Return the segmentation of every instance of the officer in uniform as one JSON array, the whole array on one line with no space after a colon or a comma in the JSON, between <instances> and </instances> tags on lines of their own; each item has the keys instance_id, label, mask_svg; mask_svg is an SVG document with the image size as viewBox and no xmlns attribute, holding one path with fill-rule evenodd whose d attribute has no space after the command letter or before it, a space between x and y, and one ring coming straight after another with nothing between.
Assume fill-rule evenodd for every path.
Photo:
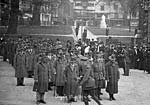
<instances>
[{"instance_id":1,"label":"officer in uniform","mask_svg":"<svg viewBox=\"0 0 150 105\"><path fill-rule=\"evenodd\" d=\"M80 56L80 59L84 61L83 65L85 66L83 71L82 72L83 76L80 82L79 83L82 87L83 100L85 104L85 105L89 105L89 104L88 100L89 102L88 95L92 96L92 98L98 105L102 105L100 101L99 101L97 96L95 95L95 91L96 85L95 87L95 82L92 69L91 64L88 58L83 56Z\"/></svg>"}]
</instances>

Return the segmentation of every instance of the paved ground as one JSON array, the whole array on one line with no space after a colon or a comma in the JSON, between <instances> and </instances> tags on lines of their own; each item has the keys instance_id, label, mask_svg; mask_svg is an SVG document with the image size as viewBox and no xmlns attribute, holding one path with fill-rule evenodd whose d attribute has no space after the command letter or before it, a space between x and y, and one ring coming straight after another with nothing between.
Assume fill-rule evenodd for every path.
<instances>
[{"instance_id":1,"label":"paved ground","mask_svg":"<svg viewBox=\"0 0 150 105\"><path fill-rule=\"evenodd\" d=\"M109 101L108 98L108 94L103 90L104 95L102 97L103 100L102 101L103 105L150 105L150 75L145 73L142 71L135 70L131 70L130 76L129 77L123 76L121 75L121 78L119 82L119 93L116 95L115 96L117 100L115 101ZM8 64L4 62L0 62L0 105L36 105L35 102L35 94L32 90L33 83L33 79L25 79L25 85L27 86L21 87L16 87L16 80L14 77L14 70L11 65ZM47 105L71 105L59 99L56 99L53 95L53 91L46 93L45 99L47 103ZM84 103L79 100L77 103L70 103L73 105L84 105ZM96 105L96 103L92 101L91 103L90 101L90 105ZM122 71L120 68L120 71L122 75Z\"/></svg>"}]
</instances>

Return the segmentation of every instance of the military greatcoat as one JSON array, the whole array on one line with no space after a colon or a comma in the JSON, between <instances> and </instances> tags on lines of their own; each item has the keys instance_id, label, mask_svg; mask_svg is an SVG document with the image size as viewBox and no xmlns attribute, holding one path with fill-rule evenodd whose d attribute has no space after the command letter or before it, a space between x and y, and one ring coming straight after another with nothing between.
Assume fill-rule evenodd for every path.
<instances>
[{"instance_id":1,"label":"military greatcoat","mask_svg":"<svg viewBox=\"0 0 150 105\"><path fill-rule=\"evenodd\" d=\"M55 80L56 84L55 82L56 86L64 86L66 81L65 74L64 73L66 66L66 61L64 60L59 60L61 59L57 60L54 62L54 68L56 72L56 82Z\"/></svg>"},{"instance_id":2,"label":"military greatcoat","mask_svg":"<svg viewBox=\"0 0 150 105\"><path fill-rule=\"evenodd\" d=\"M48 83L50 78L49 73L49 65L41 62L40 62L35 65L34 74L34 80L35 80L39 81L37 82L37 86L35 82L34 86L35 84L36 86L33 87L33 91L38 91L39 93L43 93L48 91Z\"/></svg>"},{"instance_id":3,"label":"military greatcoat","mask_svg":"<svg viewBox=\"0 0 150 105\"><path fill-rule=\"evenodd\" d=\"M109 61L108 64L107 62L105 66L106 70L106 79L108 82L107 83L106 92L110 93L108 94L113 94L118 93L118 81L120 77L120 74L118 69L119 67L117 62L113 62Z\"/></svg>"},{"instance_id":4,"label":"military greatcoat","mask_svg":"<svg viewBox=\"0 0 150 105\"><path fill-rule=\"evenodd\" d=\"M34 67L34 59L35 55L34 51L30 52L32 51L27 51L26 54L26 67L27 71L33 71Z\"/></svg>"},{"instance_id":5,"label":"military greatcoat","mask_svg":"<svg viewBox=\"0 0 150 105\"><path fill-rule=\"evenodd\" d=\"M105 75L105 63L102 59L101 61L96 61L98 62L95 61L92 66L94 75L94 77L96 84L97 89L98 87L102 88L106 86L104 86L105 84L104 85Z\"/></svg>"},{"instance_id":6,"label":"military greatcoat","mask_svg":"<svg viewBox=\"0 0 150 105\"><path fill-rule=\"evenodd\" d=\"M16 54L14 58L14 63L15 73L15 77L20 78L27 77L27 72L25 68L26 61L25 60L25 52L21 53L23 52L20 52L16 53Z\"/></svg>"},{"instance_id":7,"label":"military greatcoat","mask_svg":"<svg viewBox=\"0 0 150 105\"><path fill-rule=\"evenodd\" d=\"M78 91L78 83L77 79L79 75L79 71L77 63L76 65L75 63L73 67L70 63L66 68L65 71L66 80L67 80L66 84L65 88L66 86L66 95L77 95Z\"/></svg>"}]
</instances>

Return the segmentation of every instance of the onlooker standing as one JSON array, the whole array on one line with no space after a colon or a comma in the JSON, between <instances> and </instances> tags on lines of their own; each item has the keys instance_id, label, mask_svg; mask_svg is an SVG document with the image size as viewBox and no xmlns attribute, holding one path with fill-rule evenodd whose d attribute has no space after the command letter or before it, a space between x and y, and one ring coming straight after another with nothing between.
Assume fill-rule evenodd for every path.
<instances>
[{"instance_id":1,"label":"onlooker standing","mask_svg":"<svg viewBox=\"0 0 150 105\"><path fill-rule=\"evenodd\" d=\"M147 64L146 62L147 67L146 65L146 70L148 73L149 75L150 73L150 42L149 42L147 47L146 56L146 60Z\"/></svg>"},{"instance_id":2,"label":"onlooker standing","mask_svg":"<svg viewBox=\"0 0 150 105\"><path fill-rule=\"evenodd\" d=\"M134 59L133 63L134 61L134 69L140 69L138 68L140 59L140 53L138 48L137 47L136 45L134 48L133 58L134 56L133 60Z\"/></svg>"},{"instance_id":3,"label":"onlooker standing","mask_svg":"<svg viewBox=\"0 0 150 105\"><path fill-rule=\"evenodd\" d=\"M127 48L123 48L124 54L124 64L125 62L124 71L124 76L129 76L130 69L130 65L131 61L129 57L129 52L125 49Z\"/></svg>"}]
</instances>

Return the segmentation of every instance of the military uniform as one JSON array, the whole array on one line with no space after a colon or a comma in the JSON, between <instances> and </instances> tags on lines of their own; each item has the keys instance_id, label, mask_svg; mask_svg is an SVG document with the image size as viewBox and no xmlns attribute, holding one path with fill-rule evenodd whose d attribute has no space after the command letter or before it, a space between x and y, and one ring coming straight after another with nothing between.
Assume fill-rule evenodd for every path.
<instances>
[{"instance_id":1,"label":"military uniform","mask_svg":"<svg viewBox=\"0 0 150 105\"><path fill-rule=\"evenodd\" d=\"M25 56L25 52L21 50L24 50L22 49L20 50L19 48L20 51L17 52L14 58L14 64L15 72L15 76L17 79L17 86L21 86L19 85L23 86L24 84L23 85L24 79L24 77L27 77L27 73L25 65L26 63Z\"/></svg>"},{"instance_id":2,"label":"military uniform","mask_svg":"<svg viewBox=\"0 0 150 105\"><path fill-rule=\"evenodd\" d=\"M111 55L109 58L112 59L108 62L107 62L105 66L106 66L106 77L107 83L106 92L108 92L110 96L110 100L115 100L115 99L113 95L114 94L118 93L118 81L120 77L120 74L118 69L119 69L118 63L114 61L111 60L116 58L113 57L113 59Z\"/></svg>"},{"instance_id":3,"label":"military uniform","mask_svg":"<svg viewBox=\"0 0 150 105\"><path fill-rule=\"evenodd\" d=\"M33 49L28 49L26 52L26 68L28 75L28 76L30 79L33 75L34 69L34 61L35 53Z\"/></svg>"},{"instance_id":4,"label":"military uniform","mask_svg":"<svg viewBox=\"0 0 150 105\"><path fill-rule=\"evenodd\" d=\"M92 66L94 75L94 77L96 84L96 95L97 95L99 99L101 99L100 96L101 92L101 88L105 88L105 63L103 59L99 60L98 61L98 57L97 60L95 60Z\"/></svg>"},{"instance_id":5,"label":"military uniform","mask_svg":"<svg viewBox=\"0 0 150 105\"><path fill-rule=\"evenodd\" d=\"M64 72L66 67L66 63L64 59L59 59L55 61L54 66L56 73L56 84L55 82L57 89L58 90L56 90L58 95L60 96L64 96L64 87L66 80Z\"/></svg>"},{"instance_id":6,"label":"military uniform","mask_svg":"<svg viewBox=\"0 0 150 105\"><path fill-rule=\"evenodd\" d=\"M48 85L50 77L49 74L49 66L47 62L47 60L48 58L44 56L40 59L42 60L36 64L34 72L34 77L35 83L34 81L33 91L36 91L37 95L37 100L36 98L37 102L43 103L47 103L44 101L44 96L45 92L48 92Z\"/></svg>"},{"instance_id":7,"label":"military uniform","mask_svg":"<svg viewBox=\"0 0 150 105\"><path fill-rule=\"evenodd\" d=\"M91 95L93 100L99 105L101 105L100 101L99 101L97 96L95 95L95 91L96 85L95 87L95 82L92 69L91 64L89 61L85 61L85 70L82 71L84 71L83 75L84 73L82 80L80 81L80 85L82 85L82 88L83 100L85 104L85 105L89 105L88 95Z\"/></svg>"},{"instance_id":8,"label":"military uniform","mask_svg":"<svg viewBox=\"0 0 150 105\"><path fill-rule=\"evenodd\" d=\"M79 69L77 64L75 62L75 58L71 58L71 60L69 64L69 65L66 66L65 73L66 81L65 90L65 94L66 94L68 98L68 102L75 101L76 101L75 98L75 96L77 96L79 92L77 91L79 90L78 85Z\"/></svg>"}]
</instances>

